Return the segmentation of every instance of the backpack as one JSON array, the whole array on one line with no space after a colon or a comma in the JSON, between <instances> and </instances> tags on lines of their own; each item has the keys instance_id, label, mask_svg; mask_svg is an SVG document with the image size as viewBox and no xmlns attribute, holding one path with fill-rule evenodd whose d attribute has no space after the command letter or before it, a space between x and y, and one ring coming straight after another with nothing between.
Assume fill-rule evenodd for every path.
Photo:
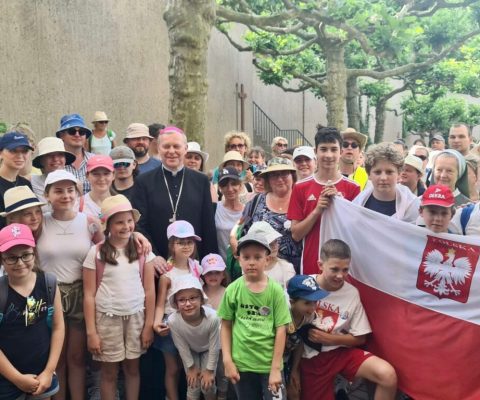
<instances>
[{"instance_id":1,"label":"backpack","mask_svg":"<svg viewBox=\"0 0 480 400\"><path fill-rule=\"evenodd\" d=\"M105 262L101 260L98 256L100 250L100 246L105 242L102 241L96 245L95 259L96 275L96 289L97 291L102 280L105 269ZM145 257L143 254L139 256L139 260L138 258L140 277L143 285L144 279L144 273Z\"/></svg>"},{"instance_id":2,"label":"backpack","mask_svg":"<svg viewBox=\"0 0 480 400\"><path fill-rule=\"evenodd\" d=\"M50 330L51 329L53 316L54 306L54 302L57 284L56 276L48 272L43 272L46 287L47 291L47 324ZM7 304L8 292L9 285L8 284L8 276L5 275L0 277L0 324L3 319L4 311Z\"/></svg>"},{"instance_id":3,"label":"backpack","mask_svg":"<svg viewBox=\"0 0 480 400\"><path fill-rule=\"evenodd\" d=\"M469 204L462 209L461 214L460 221L463 235L466 235L466 228L469 221L474 208L475 204Z\"/></svg>"}]
</instances>

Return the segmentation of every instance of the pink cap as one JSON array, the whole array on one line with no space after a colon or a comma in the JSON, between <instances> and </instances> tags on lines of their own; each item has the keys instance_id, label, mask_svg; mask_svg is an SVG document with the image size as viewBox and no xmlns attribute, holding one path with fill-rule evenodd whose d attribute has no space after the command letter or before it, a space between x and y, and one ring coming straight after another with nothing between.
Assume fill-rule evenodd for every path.
<instances>
[{"instance_id":1,"label":"pink cap","mask_svg":"<svg viewBox=\"0 0 480 400\"><path fill-rule=\"evenodd\" d=\"M196 235L193 227L190 223L184 220L179 220L170 224L167 228L167 238L170 239L171 237L182 238L189 238L191 237L198 241L202 241L200 237Z\"/></svg>"},{"instance_id":2,"label":"pink cap","mask_svg":"<svg viewBox=\"0 0 480 400\"><path fill-rule=\"evenodd\" d=\"M114 171L113 161L111 157L104 155L95 155L87 160L87 172L90 172L95 169L100 168L104 168L112 172Z\"/></svg>"},{"instance_id":3,"label":"pink cap","mask_svg":"<svg viewBox=\"0 0 480 400\"><path fill-rule=\"evenodd\" d=\"M35 247L35 241L32 233L29 227L25 225L21 224L14 223L7 226L0 230L0 252L4 252L15 246L20 245L26 245L31 247Z\"/></svg>"},{"instance_id":4,"label":"pink cap","mask_svg":"<svg viewBox=\"0 0 480 400\"><path fill-rule=\"evenodd\" d=\"M221 257L217 254L215 254L211 253L207 255L202 259L201 264L203 271L203 275L207 274L208 272L215 271L223 271L227 268L226 267L225 263Z\"/></svg>"},{"instance_id":5,"label":"pink cap","mask_svg":"<svg viewBox=\"0 0 480 400\"><path fill-rule=\"evenodd\" d=\"M432 185L427 188L422 197L421 206L435 205L442 207L452 207L455 203L455 199L452 192L448 186L442 185Z\"/></svg>"}]
</instances>

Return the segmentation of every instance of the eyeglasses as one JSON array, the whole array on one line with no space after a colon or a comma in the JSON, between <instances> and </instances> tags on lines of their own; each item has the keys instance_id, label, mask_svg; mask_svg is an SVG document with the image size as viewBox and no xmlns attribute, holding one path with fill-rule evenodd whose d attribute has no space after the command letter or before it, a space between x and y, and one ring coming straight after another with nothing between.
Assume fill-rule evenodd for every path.
<instances>
[{"instance_id":1,"label":"eyeglasses","mask_svg":"<svg viewBox=\"0 0 480 400\"><path fill-rule=\"evenodd\" d=\"M272 172L268 173L268 178L278 179L281 178L285 179L286 178L291 175L291 171L282 171L278 172Z\"/></svg>"},{"instance_id":2,"label":"eyeglasses","mask_svg":"<svg viewBox=\"0 0 480 400\"><path fill-rule=\"evenodd\" d=\"M86 131L78 128L71 128L66 131L69 135L74 136L78 133L80 136L84 136L88 133Z\"/></svg>"},{"instance_id":3,"label":"eyeglasses","mask_svg":"<svg viewBox=\"0 0 480 400\"><path fill-rule=\"evenodd\" d=\"M276 143L277 148L278 147L287 148L288 144L286 143Z\"/></svg>"},{"instance_id":4,"label":"eyeglasses","mask_svg":"<svg viewBox=\"0 0 480 400\"><path fill-rule=\"evenodd\" d=\"M359 146L360 145L355 142L347 142L343 141L342 144L342 148L346 148L351 147L353 149L355 149L359 147Z\"/></svg>"},{"instance_id":5,"label":"eyeglasses","mask_svg":"<svg viewBox=\"0 0 480 400\"><path fill-rule=\"evenodd\" d=\"M189 247L194 245L196 243L192 240L178 240L174 242L177 245L181 247Z\"/></svg>"},{"instance_id":6,"label":"eyeglasses","mask_svg":"<svg viewBox=\"0 0 480 400\"><path fill-rule=\"evenodd\" d=\"M13 256L2 257L3 262L7 265L16 265L19 260L20 260L24 263L31 262L34 258L34 253L25 253L20 256Z\"/></svg>"},{"instance_id":7,"label":"eyeglasses","mask_svg":"<svg viewBox=\"0 0 480 400\"><path fill-rule=\"evenodd\" d=\"M419 158L423 161L427 160L428 158L427 156L423 155L414 155Z\"/></svg>"},{"instance_id":8,"label":"eyeglasses","mask_svg":"<svg viewBox=\"0 0 480 400\"><path fill-rule=\"evenodd\" d=\"M97 121L97 123L104 124L108 124L109 121Z\"/></svg>"},{"instance_id":9,"label":"eyeglasses","mask_svg":"<svg viewBox=\"0 0 480 400\"><path fill-rule=\"evenodd\" d=\"M245 144L230 144L229 147L229 149L241 149L245 148Z\"/></svg>"},{"instance_id":10,"label":"eyeglasses","mask_svg":"<svg viewBox=\"0 0 480 400\"><path fill-rule=\"evenodd\" d=\"M187 304L185 303L189 302L191 304L198 303L196 302L200 301L200 296L191 296L193 297L186 298L182 298L176 299L177 304L182 306Z\"/></svg>"},{"instance_id":11,"label":"eyeglasses","mask_svg":"<svg viewBox=\"0 0 480 400\"><path fill-rule=\"evenodd\" d=\"M114 163L113 165L115 169L120 168L127 168L133 163L125 162L117 162L119 163Z\"/></svg>"}]
</instances>

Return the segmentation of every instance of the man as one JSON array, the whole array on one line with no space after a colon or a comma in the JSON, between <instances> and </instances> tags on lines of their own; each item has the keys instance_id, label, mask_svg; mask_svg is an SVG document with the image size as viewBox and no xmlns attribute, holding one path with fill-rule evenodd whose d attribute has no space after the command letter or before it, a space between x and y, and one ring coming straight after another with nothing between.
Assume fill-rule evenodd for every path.
<instances>
[{"instance_id":1,"label":"man","mask_svg":"<svg viewBox=\"0 0 480 400\"><path fill-rule=\"evenodd\" d=\"M358 164L359 157L364 148L368 138L366 135L358 132L353 128L347 128L342 134L342 138L343 140L339 165L340 174L354 181L359 185L361 190L363 190L368 180L368 176L364 168L359 165Z\"/></svg>"},{"instance_id":2,"label":"man","mask_svg":"<svg viewBox=\"0 0 480 400\"><path fill-rule=\"evenodd\" d=\"M437 150L441 151L445 149L445 140L443 136L440 134L438 133L433 135L430 141L430 146L432 150Z\"/></svg>"},{"instance_id":3,"label":"man","mask_svg":"<svg viewBox=\"0 0 480 400\"><path fill-rule=\"evenodd\" d=\"M286 150L288 146L288 142L286 138L279 136L275 137L272 141L271 147L272 151L272 158L275 157L279 156Z\"/></svg>"},{"instance_id":4,"label":"man","mask_svg":"<svg viewBox=\"0 0 480 400\"><path fill-rule=\"evenodd\" d=\"M158 151L162 162L161 167L140 175L135 182L131 201L141 214L137 227L151 241L154 253L168 259L168 240L166 234L167 226L176 220L186 220L192 224L195 231L202 239L198 244L199 257L202 257L210 253L217 253L218 249L212 201L210 191L210 184L206 175L188 168L184 168L184 157L187 151L187 140L183 131L178 128L170 126L161 130L158 139Z\"/></svg>"},{"instance_id":5,"label":"man","mask_svg":"<svg viewBox=\"0 0 480 400\"><path fill-rule=\"evenodd\" d=\"M154 137L153 138L152 142L150 143L149 150L148 152L150 157L152 157L156 159L159 159L158 150L158 137L160 130L164 129L166 127L162 124L158 123L154 123L148 126L150 136Z\"/></svg>"},{"instance_id":6,"label":"man","mask_svg":"<svg viewBox=\"0 0 480 400\"><path fill-rule=\"evenodd\" d=\"M81 184L83 189L83 194L90 192L90 184L87 179L86 175L87 171L87 161L95 154L85 151L86 142L92 133L90 129L85 126L84 119L78 114L69 114L62 116L60 123L60 129L56 132L56 136L64 142L65 151L71 153L75 156L75 161L70 164L65 166L65 170L72 173L77 178Z\"/></svg>"},{"instance_id":7,"label":"man","mask_svg":"<svg viewBox=\"0 0 480 400\"><path fill-rule=\"evenodd\" d=\"M132 123L127 128L126 135L123 141L127 146L133 150L138 164L139 175L152 170L161 165L160 160L149 156L149 147L154 138L149 133L149 129L145 124L139 123Z\"/></svg>"},{"instance_id":8,"label":"man","mask_svg":"<svg viewBox=\"0 0 480 400\"><path fill-rule=\"evenodd\" d=\"M399 183L407 187L417 196L421 196L424 192L425 188L421 179L423 175L424 169L423 164L421 159L414 155L410 154L405 157L404 164L400 171L399 179Z\"/></svg>"},{"instance_id":9,"label":"man","mask_svg":"<svg viewBox=\"0 0 480 400\"><path fill-rule=\"evenodd\" d=\"M472 142L472 138L470 128L465 124L463 123L453 124L449 131L449 135L448 140L449 147L460 152L464 157L468 154L470 150L470 146Z\"/></svg>"}]
</instances>

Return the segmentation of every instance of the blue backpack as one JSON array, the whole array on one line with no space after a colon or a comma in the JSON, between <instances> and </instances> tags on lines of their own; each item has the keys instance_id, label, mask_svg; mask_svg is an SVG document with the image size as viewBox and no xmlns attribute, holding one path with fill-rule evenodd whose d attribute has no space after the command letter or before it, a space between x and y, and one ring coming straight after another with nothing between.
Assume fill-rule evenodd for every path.
<instances>
[{"instance_id":1,"label":"blue backpack","mask_svg":"<svg viewBox=\"0 0 480 400\"><path fill-rule=\"evenodd\" d=\"M469 221L474 208L475 204L469 204L462 209L461 214L460 221L463 235L466 235L466 228Z\"/></svg>"}]
</instances>

